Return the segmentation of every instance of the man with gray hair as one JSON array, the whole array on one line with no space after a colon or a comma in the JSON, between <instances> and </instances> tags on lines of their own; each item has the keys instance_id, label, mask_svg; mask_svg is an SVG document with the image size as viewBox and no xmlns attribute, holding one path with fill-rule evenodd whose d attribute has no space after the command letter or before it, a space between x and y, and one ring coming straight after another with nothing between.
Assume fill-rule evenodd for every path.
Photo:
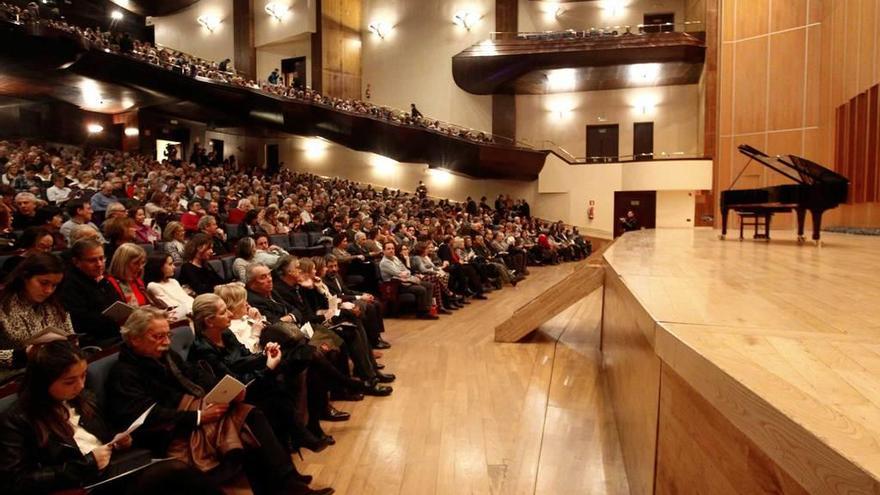
<instances>
[{"instance_id":1,"label":"man with gray hair","mask_svg":"<svg viewBox=\"0 0 880 495\"><path fill-rule=\"evenodd\" d=\"M102 222L109 204L119 202L119 199L113 195L113 183L109 181L104 181L101 185L101 189L91 197L90 203L92 210L99 215L99 218Z\"/></svg>"},{"instance_id":2,"label":"man with gray hair","mask_svg":"<svg viewBox=\"0 0 880 495\"><path fill-rule=\"evenodd\" d=\"M171 348L171 331L164 311L148 307L139 307L131 314L121 329L123 340L117 363L112 367L106 388L108 408L118 426L127 425L152 406L145 422L138 432L138 440L159 456L180 458L199 469L217 474L215 469L238 461L225 455L244 448L245 454L241 458L246 467L245 471L254 493L333 494L333 489L312 490L306 483L311 479L298 473L285 449L278 440L261 410L244 402L245 392L228 403L206 403L205 394L216 385L218 379L197 364L187 362ZM200 439L201 449L192 440L194 434Z\"/></svg>"},{"instance_id":3,"label":"man with gray hair","mask_svg":"<svg viewBox=\"0 0 880 495\"><path fill-rule=\"evenodd\" d=\"M39 226L44 223L44 219L39 215L37 210L38 204L38 199L33 193L27 192L20 192L14 197L15 210L13 218L12 226L14 230L23 230L29 227Z\"/></svg>"}]
</instances>

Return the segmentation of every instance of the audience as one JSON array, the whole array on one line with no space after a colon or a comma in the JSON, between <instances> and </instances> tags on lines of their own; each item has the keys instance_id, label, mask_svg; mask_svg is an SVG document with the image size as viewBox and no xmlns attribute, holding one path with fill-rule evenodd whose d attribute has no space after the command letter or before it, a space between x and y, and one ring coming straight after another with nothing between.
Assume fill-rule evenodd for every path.
<instances>
[{"instance_id":1,"label":"audience","mask_svg":"<svg viewBox=\"0 0 880 495\"><path fill-rule=\"evenodd\" d=\"M172 316L172 320L184 320L192 310L193 297L180 284L174 277L175 267L173 259L170 255L161 253L148 256L144 270L144 280L147 284L146 289L152 304L158 308L167 310Z\"/></svg>"},{"instance_id":2,"label":"audience","mask_svg":"<svg viewBox=\"0 0 880 495\"><path fill-rule=\"evenodd\" d=\"M212 293L215 287L223 283L223 279L208 262L213 256L213 242L207 235L199 233L193 236L187 243L184 250L184 263L181 268L179 278L180 284L190 289L197 295Z\"/></svg>"},{"instance_id":3,"label":"audience","mask_svg":"<svg viewBox=\"0 0 880 495\"><path fill-rule=\"evenodd\" d=\"M119 323L102 313L115 302L122 300L105 275L105 257L102 243L95 239L83 239L76 242L70 249L70 257L71 265L65 273L63 282L59 288L61 301L70 316L74 330L81 335L80 343L84 345L99 345L118 342L119 336Z\"/></svg>"}]
</instances>

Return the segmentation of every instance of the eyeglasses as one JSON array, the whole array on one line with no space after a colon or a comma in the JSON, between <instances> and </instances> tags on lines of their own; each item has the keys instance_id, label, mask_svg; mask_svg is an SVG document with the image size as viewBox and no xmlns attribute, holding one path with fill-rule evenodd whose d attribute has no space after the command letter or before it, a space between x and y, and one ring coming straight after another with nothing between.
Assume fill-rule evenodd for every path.
<instances>
[{"instance_id":1,"label":"eyeglasses","mask_svg":"<svg viewBox=\"0 0 880 495\"><path fill-rule=\"evenodd\" d=\"M166 340L171 340L172 336L172 332L164 332L162 333L158 333L148 334L147 337L151 340L155 342L162 342Z\"/></svg>"}]
</instances>

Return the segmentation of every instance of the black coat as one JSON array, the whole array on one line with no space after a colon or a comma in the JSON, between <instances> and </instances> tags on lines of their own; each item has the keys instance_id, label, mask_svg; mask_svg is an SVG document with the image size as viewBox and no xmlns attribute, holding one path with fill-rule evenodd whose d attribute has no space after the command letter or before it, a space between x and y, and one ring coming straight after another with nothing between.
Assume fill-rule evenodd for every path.
<instances>
[{"instance_id":1,"label":"black coat","mask_svg":"<svg viewBox=\"0 0 880 495\"><path fill-rule=\"evenodd\" d=\"M181 285L189 286L197 295L212 293L217 285L223 284L223 280L210 265L199 267L190 262L182 264L178 280Z\"/></svg>"},{"instance_id":2,"label":"black coat","mask_svg":"<svg viewBox=\"0 0 880 495\"><path fill-rule=\"evenodd\" d=\"M298 323L304 323L303 316L298 310L281 298L277 297L267 298L249 289L247 290L247 300L250 305L257 308L270 324L278 323L280 319L288 314L292 314L296 318Z\"/></svg>"},{"instance_id":3,"label":"black coat","mask_svg":"<svg viewBox=\"0 0 880 495\"><path fill-rule=\"evenodd\" d=\"M313 325L325 323L324 317L316 313L316 308L312 307L302 296L299 285L291 286L279 278L274 279L273 299L283 301L294 310L293 314L297 319L297 324L303 324L308 321Z\"/></svg>"},{"instance_id":4,"label":"black coat","mask_svg":"<svg viewBox=\"0 0 880 495\"><path fill-rule=\"evenodd\" d=\"M60 437L54 433L49 435L46 445L40 447L37 443L36 427L17 401L0 418L0 494L42 494L54 491L78 488L97 480L99 471L93 454L82 455L73 438ZM80 425L103 442L109 442L113 436L101 418L97 416L89 419L81 418Z\"/></svg>"},{"instance_id":5,"label":"black coat","mask_svg":"<svg viewBox=\"0 0 880 495\"><path fill-rule=\"evenodd\" d=\"M334 296L338 297L344 301L351 302L357 299L357 296L361 295L364 293L349 288L338 274L334 275L328 275L330 274L324 276L324 282L330 291Z\"/></svg>"},{"instance_id":6,"label":"black coat","mask_svg":"<svg viewBox=\"0 0 880 495\"><path fill-rule=\"evenodd\" d=\"M192 363L196 363L204 369L210 369L215 377L219 379L228 374L246 384L254 380L253 384L248 387L248 396L266 397L276 390L276 371L266 368L266 355L251 353L245 346L240 343L232 332L227 329L222 333L223 347L218 347L202 335L197 336L189 351L187 360Z\"/></svg>"},{"instance_id":7,"label":"black coat","mask_svg":"<svg viewBox=\"0 0 880 495\"><path fill-rule=\"evenodd\" d=\"M158 360L137 355L127 345L123 345L120 351L118 361L111 370L106 387L108 409L113 415L111 419L117 427L125 428L155 402L156 405L150 413L144 425L135 432L134 437L160 456L167 451L168 444L176 435L190 432L197 427L197 413L193 411L179 411L178 407L183 396L189 392L177 379L163 363ZM203 388L205 394L219 381L209 372L196 365L185 362L175 351L168 350L168 354L182 374L197 385Z\"/></svg>"},{"instance_id":8,"label":"black coat","mask_svg":"<svg viewBox=\"0 0 880 495\"><path fill-rule=\"evenodd\" d=\"M114 320L103 315L102 312L116 301L121 301L120 296L106 279L97 282L76 268L71 268L66 271L60 289L60 298L64 307L70 314L75 332L86 334L80 340L81 345L89 345L99 343L105 343L120 339L119 326Z\"/></svg>"}]
</instances>

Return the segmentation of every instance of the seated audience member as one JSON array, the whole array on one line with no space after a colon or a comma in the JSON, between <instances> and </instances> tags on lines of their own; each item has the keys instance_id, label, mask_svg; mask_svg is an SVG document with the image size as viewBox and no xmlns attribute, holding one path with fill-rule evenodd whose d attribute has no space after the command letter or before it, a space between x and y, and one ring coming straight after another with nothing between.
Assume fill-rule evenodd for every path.
<instances>
[{"instance_id":1,"label":"seated audience member","mask_svg":"<svg viewBox=\"0 0 880 495\"><path fill-rule=\"evenodd\" d=\"M112 260L114 254L117 248L125 243L132 243L136 241L136 226L134 220L125 216L121 217L117 216L111 216L106 219L102 225L102 229L107 243L105 246L105 255L108 260Z\"/></svg>"},{"instance_id":2,"label":"seated audience member","mask_svg":"<svg viewBox=\"0 0 880 495\"><path fill-rule=\"evenodd\" d=\"M266 321L258 309L250 306L247 301L247 291L244 284L240 282L233 282L215 287L214 293L222 299L232 314L229 328L238 340L251 352L260 352L259 343L261 331L266 326Z\"/></svg>"},{"instance_id":3,"label":"seated audience member","mask_svg":"<svg viewBox=\"0 0 880 495\"><path fill-rule=\"evenodd\" d=\"M49 203L56 205L61 205L68 201L72 190L66 185L64 175L56 174L52 177L53 185L46 190L46 197Z\"/></svg>"},{"instance_id":4,"label":"seated audience member","mask_svg":"<svg viewBox=\"0 0 880 495\"><path fill-rule=\"evenodd\" d=\"M123 344L118 361L110 372L107 388L107 398L117 426L128 425L154 403L145 423L136 433L136 438L157 455L171 457L185 462L215 479L224 480L237 473L237 465L242 462L252 489L256 495L274 493L303 494L332 494L332 489L311 490L305 482L308 478L298 473L288 453L275 435L261 410L243 402L246 393L241 394L228 404L206 404L203 397L220 379L198 365L188 363L170 348L170 327L163 311L143 306L134 311L122 328Z\"/></svg>"},{"instance_id":5,"label":"seated audience member","mask_svg":"<svg viewBox=\"0 0 880 495\"><path fill-rule=\"evenodd\" d=\"M431 284L431 298L438 314L443 314L447 315L452 314L451 309L447 309L443 302L443 286L441 281L435 277L421 275L414 272L412 266L410 252L411 254L410 244L399 244L396 249L396 255L407 270L420 280Z\"/></svg>"},{"instance_id":6,"label":"seated audience member","mask_svg":"<svg viewBox=\"0 0 880 495\"><path fill-rule=\"evenodd\" d=\"M23 260L10 275L0 294L0 368L22 368L27 360L26 349L39 342L62 339L74 334L70 316L66 313L56 292L57 287L64 277L64 269L60 259L50 253L35 253Z\"/></svg>"},{"instance_id":7,"label":"seated audience member","mask_svg":"<svg viewBox=\"0 0 880 495\"><path fill-rule=\"evenodd\" d=\"M193 298L180 284L174 277L175 269L171 255L159 253L148 256L144 272L144 280L147 285L147 292L153 305L161 309L170 310L174 320L183 320L192 310Z\"/></svg>"},{"instance_id":8,"label":"seated audience member","mask_svg":"<svg viewBox=\"0 0 880 495\"><path fill-rule=\"evenodd\" d=\"M115 202L108 205L105 213L105 222L112 218L124 218L128 216L126 208L121 202Z\"/></svg>"},{"instance_id":9,"label":"seated audience member","mask_svg":"<svg viewBox=\"0 0 880 495\"><path fill-rule=\"evenodd\" d=\"M38 207L37 198L32 192L20 192L15 197L15 206L16 210L13 217L12 227L16 230L23 230L29 227L34 227L39 226L43 223L43 219L38 214Z\"/></svg>"},{"instance_id":10,"label":"seated audience member","mask_svg":"<svg viewBox=\"0 0 880 495\"><path fill-rule=\"evenodd\" d=\"M388 282L394 280L400 281L400 292L411 293L416 297L417 313L418 317L422 319L438 319L437 315L431 315L430 310L432 303L433 284L427 281L423 281L416 276L412 274L395 254L395 244L392 242L386 242L384 246L384 256L380 263L380 268L383 281Z\"/></svg>"},{"instance_id":11,"label":"seated audience member","mask_svg":"<svg viewBox=\"0 0 880 495\"><path fill-rule=\"evenodd\" d=\"M433 244L432 242L420 241L415 244L410 257L410 263L413 272L421 277L425 280L429 281L440 290L442 307L448 311L459 309L463 306L462 298L453 293L449 287L449 274L441 269L449 264L444 262L443 267L437 267L430 258L429 253L430 248Z\"/></svg>"},{"instance_id":12,"label":"seated audience member","mask_svg":"<svg viewBox=\"0 0 880 495\"><path fill-rule=\"evenodd\" d=\"M114 254L107 269L107 280L116 292L119 299L131 306L135 307L151 304L143 278L146 261L146 252L138 244L126 243L120 246Z\"/></svg>"},{"instance_id":13,"label":"seated audience member","mask_svg":"<svg viewBox=\"0 0 880 495\"><path fill-rule=\"evenodd\" d=\"M70 219L63 224L60 229L61 234L64 235L70 245L72 245L70 234L74 227L78 225L86 225L93 228L98 234L99 238L103 243L104 239L98 228L92 221L93 210L88 201L80 199L69 200L66 208Z\"/></svg>"},{"instance_id":14,"label":"seated audience member","mask_svg":"<svg viewBox=\"0 0 880 495\"><path fill-rule=\"evenodd\" d=\"M85 387L87 363L83 355L73 344L63 340L46 344L34 349L18 393L18 399L0 418L0 492L11 495L21 495L81 490L84 486L116 478L90 492L96 494L128 493L128 489L148 479L164 478L165 483L173 483L176 477L191 469L179 461L152 462L149 450L132 449L132 437L125 432L114 435L96 405L94 397ZM217 488L205 480L200 487L215 495Z\"/></svg>"},{"instance_id":15,"label":"seated audience member","mask_svg":"<svg viewBox=\"0 0 880 495\"><path fill-rule=\"evenodd\" d=\"M195 201L191 201L188 205L188 211L181 216L181 222L186 232L198 232L198 224L204 213L201 202Z\"/></svg>"},{"instance_id":16,"label":"seated audience member","mask_svg":"<svg viewBox=\"0 0 880 495\"><path fill-rule=\"evenodd\" d=\"M354 303L363 316L364 326L370 340L371 346L375 349L386 349L392 347L389 343L382 339L381 335L385 330L381 303L371 294L350 289L339 275L339 264L335 257L329 254L326 258L324 281L330 292L343 301Z\"/></svg>"},{"instance_id":17,"label":"seated audience member","mask_svg":"<svg viewBox=\"0 0 880 495\"><path fill-rule=\"evenodd\" d=\"M189 287L196 295L212 293L215 287L223 282L221 276L207 263L213 256L212 240L204 234L199 233L193 236L187 243L184 250L184 261L178 279L183 287Z\"/></svg>"},{"instance_id":18,"label":"seated audience member","mask_svg":"<svg viewBox=\"0 0 880 495\"><path fill-rule=\"evenodd\" d=\"M53 206L46 206L40 210L39 215L42 222L41 226L49 231L53 238L53 251L62 251L68 249L68 244L66 239L60 232L60 228L64 222L64 217L60 208Z\"/></svg>"},{"instance_id":19,"label":"seated audience member","mask_svg":"<svg viewBox=\"0 0 880 495\"><path fill-rule=\"evenodd\" d=\"M0 269L0 273L4 279L10 274L19 263L28 256L38 253L51 253L54 245L54 239L50 231L42 227L29 227L23 232L18 241L16 247L25 250L23 253L9 257Z\"/></svg>"},{"instance_id":20,"label":"seated audience member","mask_svg":"<svg viewBox=\"0 0 880 495\"><path fill-rule=\"evenodd\" d=\"M239 240L236 247L236 258L233 263L233 268L239 281L245 282L247 266L252 263L262 263L268 266L270 270L277 266L281 257L287 254L284 250L277 246L269 246L267 236L262 234L257 234L256 240L250 237L245 237Z\"/></svg>"},{"instance_id":21,"label":"seated audience member","mask_svg":"<svg viewBox=\"0 0 880 495\"><path fill-rule=\"evenodd\" d=\"M185 236L185 231L182 224L176 220L168 223L165 227L162 238L165 243L164 246L165 252L171 256L174 261L175 265L179 266L183 264L184 260Z\"/></svg>"},{"instance_id":22,"label":"seated audience member","mask_svg":"<svg viewBox=\"0 0 880 495\"><path fill-rule=\"evenodd\" d=\"M74 330L81 335L80 340L81 345L103 345L115 343L119 338L119 324L101 313L116 301L122 301L105 276L105 260L103 246L100 241L93 239L84 239L76 242L70 249L71 266L65 273L63 282L60 287L60 296L64 307L70 314Z\"/></svg>"},{"instance_id":23,"label":"seated audience member","mask_svg":"<svg viewBox=\"0 0 880 495\"><path fill-rule=\"evenodd\" d=\"M118 203L119 199L113 194L113 184L109 181L105 181L101 183L100 190L93 195L90 201L91 208L97 215L101 223L106 216L108 206L113 203Z\"/></svg>"},{"instance_id":24,"label":"seated audience member","mask_svg":"<svg viewBox=\"0 0 880 495\"><path fill-rule=\"evenodd\" d=\"M278 208L274 206L270 206L264 210L263 218L259 223L261 230L268 235L285 234L289 233L289 228L279 222L279 213Z\"/></svg>"},{"instance_id":25,"label":"seated audience member","mask_svg":"<svg viewBox=\"0 0 880 495\"><path fill-rule=\"evenodd\" d=\"M455 287L455 291L477 299L487 299L483 294L483 284L479 273L475 267L460 259L460 257L455 250L463 248L463 239L449 235L445 237L443 243L438 250L438 255L440 259L448 263L448 268L450 275L450 283Z\"/></svg>"},{"instance_id":26,"label":"seated audience member","mask_svg":"<svg viewBox=\"0 0 880 495\"><path fill-rule=\"evenodd\" d=\"M137 206L129 210L129 217L134 220L136 230L135 231L135 242L143 244L152 244L156 242L160 239L160 235L152 226L152 220L148 221L144 207Z\"/></svg>"},{"instance_id":27,"label":"seated audience member","mask_svg":"<svg viewBox=\"0 0 880 495\"><path fill-rule=\"evenodd\" d=\"M227 219L227 223L237 225L242 223L246 214L253 209L253 205L249 199L243 198L238 201L237 207L230 209Z\"/></svg>"},{"instance_id":28,"label":"seated audience member","mask_svg":"<svg viewBox=\"0 0 880 495\"><path fill-rule=\"evenodd\" d=\"M229 253L225 243L226 241L226 234L218 226L218 222L215 216L207 215L201 218L198 222L198 230L212 239L213 247L213 251L215 255L224 255Z\"/></svg>"}]
</instances>

